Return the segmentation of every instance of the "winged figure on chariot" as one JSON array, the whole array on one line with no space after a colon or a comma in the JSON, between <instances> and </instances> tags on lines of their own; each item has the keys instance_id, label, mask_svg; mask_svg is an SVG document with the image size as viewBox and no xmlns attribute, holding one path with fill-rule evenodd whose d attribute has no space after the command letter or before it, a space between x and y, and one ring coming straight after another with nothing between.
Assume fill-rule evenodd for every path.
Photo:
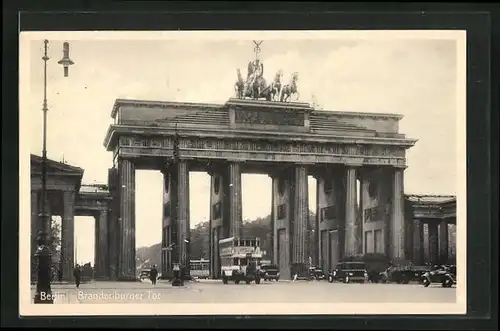
<instances>
[{"instance_id":1,"label":"winged figure on chariot","mask_svg":"<svg viewBox=\"0 0 500 331\"><path fill-rule=\"evenodd\" d=\"M246 80L243 79L240 69L237 69L237 81L235 84L235 90L238 98L263 99L270 101L280 101L282 102L291 101L291 94L297 94L297 100L298 98L297 86L296 83L298 79L298 73L293 73L291 84L282 85L281 80L283 76L283 72L281 69L276 73L272 82L269 85L264 77L264 65L262 61L259 57L261 41L260 42L254 41L255 46L254 50L256 54L256 58L248 63Z\"/></svg>"}]
</instances>

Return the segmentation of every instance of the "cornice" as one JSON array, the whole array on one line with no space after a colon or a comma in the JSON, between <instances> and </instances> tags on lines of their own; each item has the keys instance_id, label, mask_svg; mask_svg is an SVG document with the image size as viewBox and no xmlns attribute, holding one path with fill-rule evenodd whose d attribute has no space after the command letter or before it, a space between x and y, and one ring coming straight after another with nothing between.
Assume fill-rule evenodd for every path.
<instances>
[{"instance_id":1,"label":"cornice","mask_svg":"<svg viewBox=\"0 0 500 331\"><path fill-rule=\"evenodd\" d=\"M331 116L340 115L344 117L370 118L379 119L393 119L400 120L405 116L401 114L380 113L358 112L337 111L333 110L314 110L311 115L322 115Z\"/></svg>"},{"instance_id":2,"label":"cornice","mask_svg":"<svg viewBox=\"0 0 500 331\"><path fill-rule=\"evenodd\" d=\"M212 129L204 129L200 128L194 129L184 128L180 127L177 131L181 137L211 138L226 139L243 139L266 140L296 142L327 143L358 144L370 144L399 146L408 148L414 145L418 141L414 139L404 138L369 137L355 136L340 136L317 134L313 134L294 132L272 132L253 130L239 130L235 129L219 130L216 132ZM163 136L170 136L174 134L174 127L160 127L112 125L109 129L104 145L109 152L111 149L111 142L115 135L128 135Z\"/></svg>"},{"instance_id":3,"label":"cornice","mask_svg":"<svg viewBox=\"0 0 500 331\"><path fill-rule=\"evenodd\" d=\"M116 99L111 112L111 118L115 118L119 107L124 106L132 106L144 108L191 108L208 109L221 108L225 105L219 104L197 103L183 102L161 101L144 100L126 99Z\"/></svg>"}]
</instances>

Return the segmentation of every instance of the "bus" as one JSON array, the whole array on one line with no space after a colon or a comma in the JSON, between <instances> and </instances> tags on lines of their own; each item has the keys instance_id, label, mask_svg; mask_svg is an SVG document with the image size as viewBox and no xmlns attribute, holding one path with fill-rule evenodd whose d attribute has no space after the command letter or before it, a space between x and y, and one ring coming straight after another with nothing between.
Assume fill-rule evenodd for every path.
<instances>
[{"instance_id":1,"label":"bus","mask_svg":"<svg viewBox=\"0 0 500 331\"><path fill-rule=\"evenodd\" d=\"M190 274L191 276L196 278L203 279L209 278L210 268L210 261L207 259L203 259L203 258L199 260L190 260Z\"/></svg>"},{"instance_id":2,"label":"bus","mask_svg":"<svg viewBox=\"0 0 500 331\"><path fill-rule=\"evenodd\" d=\"M221 272L223 284L227 284L229 280L234 281L237 285L241 281L245 281L248 284L254 280L258 285L261 279L260 264L263 255L260 246L260 238L256 237L232 237L228 238L222 239L219 242L219 252L221 268Z\"/></svg>"}]
</instances>

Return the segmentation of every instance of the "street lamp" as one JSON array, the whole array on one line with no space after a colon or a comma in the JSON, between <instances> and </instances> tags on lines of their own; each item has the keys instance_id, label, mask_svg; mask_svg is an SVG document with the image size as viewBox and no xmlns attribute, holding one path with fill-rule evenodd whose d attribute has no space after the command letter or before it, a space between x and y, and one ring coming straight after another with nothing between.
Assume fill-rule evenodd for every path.
<instances>
[{"instance_id":1,"label":"street lamp","mask_svg":"<svg viewBox=\"0 0 500 331\"><path fill-rule=\"evenodd\" d=\"M47 113L48 109L47 102L47 62L49 58L47 54L49 40L44 40L44 55L42 59L44 62L44 82L43 117L43 126L42 167L41 182L42 180L41 199L41 210L38 216L40 229L36 241L38 246L34 258L38 260L37 267L37 282L34 303L39 304L53 304L51 288L51 280L52 276L51 269L51 252L50 248L51 238L51 227L50 216L46 210L47 198L47 192L46 183L47 171L46 167L47 159L46 139L47 121ZM66 41L63 46L63 59L58 62L64 66L65 77L67 77L69 66L75 63L69 59L69 45Z\"/></svg>"}]
</instances>

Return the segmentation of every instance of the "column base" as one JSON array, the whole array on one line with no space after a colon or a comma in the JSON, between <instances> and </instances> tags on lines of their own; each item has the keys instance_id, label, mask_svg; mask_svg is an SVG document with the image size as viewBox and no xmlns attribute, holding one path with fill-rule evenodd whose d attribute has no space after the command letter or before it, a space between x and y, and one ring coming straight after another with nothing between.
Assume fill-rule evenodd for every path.
<instances>
[{"instance_id":1,"label":"column base","mask_svg":"<svg viewBox=\"0 0 500 331\"><path fill-rule=\"evenodd\" d=\"M117 278L117 281L120 282L139 282L140 280L135 277L131 276L124 276Z\"/></svg>"},{"instance_id":2,"label":"column base","mask_svg":"<svg viewBox=\"0 0 500 331\"><path fill-rule=\"evenodd\" d=\"M97 276L99 277L95 277L95 281L109 281L111 280L110 277L106 276Z\"/></svg>"}]
</instances>

